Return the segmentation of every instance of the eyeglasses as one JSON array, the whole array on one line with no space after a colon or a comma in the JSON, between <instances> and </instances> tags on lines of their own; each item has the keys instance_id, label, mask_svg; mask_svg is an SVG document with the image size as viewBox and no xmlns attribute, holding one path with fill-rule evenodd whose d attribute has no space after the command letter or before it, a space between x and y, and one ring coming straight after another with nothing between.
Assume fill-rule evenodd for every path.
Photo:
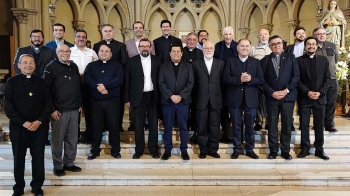
<instances>
[{"instance_id":1,"label":"eyeglasses","mask_svg":"<svg viewBox=\"0 0 350 196\"><path fill-rule=\"evenodd\" d=\"M306 43L307 46L316 46L318 44L314 43Z\"/></svg>"},{"instance_id":2,"label":"eyeglasses","mask_svg":"<svg viewBox=\"0 0 350 196\"><path fill-rule=\"evenodd\" d=\"M211 47L204 47L203 50L213 50L215 48Z\"/></svg>"},{"instance_id":3,"label":"eyeglasses","mask_svg":"<svg viewBox=\"0 0 350 196\"><path fill-rule=\"evenodd\" d=\"M85 36L76 36L76 38L80 39L80 38L84 39L88 38Z\"/></svg>"},{"instance_id":4,"label":"eyeglasses","mask_svg":"<svg viewBox=\"0 0 350 196\"><path fill-rule=\"evenodd\" d=\"M278 42L276 43L268 44L273 47L278 46L279 46L283 43L282 42Z\"/></svg>"},{"instance_id":5,"label":"eyeglasses","mask_svg":"<svg viewBox=\"0 0 350 196\"><path fill-rule=\"evenodd\" d=\"M43 39L43 36L31 36L31 38L38 39Z\"/></svg>"},{"instance_id":6,"label":"eyeglasses","mask_svg":"<svg viewBox=\"0 0 350 196\"><path fill-rule=\"evenodd\" d=\"M208 35L204 35L203 34L199 35L199 37L208 37Z\"/></svg>"},{"instance_id":7,"label":"eyeglasses","mask_svg":"<svg viewBox=\"0 0 350 196\"><path fill-rule=\"evenodd\" d=\"M30 62L24 61L19 64L30 65L35 65L35 63L34 62Z\"/></svg>"},{"instance_id":8,"label":"eyeglasses","mask_svg":"<svg viewBox=\"0 0 350 196\"><path fill-rule=\"evenodd\" d=\"M150 48L150 46L139 46L139 48Z\"/></svg>"},{"instance_id":9,"label":"eyeglasses","mask_svg":"<svg viewBox=\"0 0 350 196\"><path fill-rule=\"evenodd\" d=\"M326 35L326 33L319 33L315 35L318 35L316 36Z\"/></svg>"},{"instance_id":10,"label":"eyeglasses","mask_svg":"<svg viewBox=\"0 0 350 196\"><path fill-rule=\"evenodd\" d=\"M68 50L64 50L66 51L60 50L56 52L63 53L70 53L72 51Z\"/></svg>"},{"instance_id":11,"label":"eyeglasses","mask_svg":"<svg viewBox=\"0 0 350 196\"><path fill-rule=\"evenodd\" d=\"M189 38L185 39L188 41L197 41L197 39L193 38L195 39Z\"/></svg>"}]
</instances>

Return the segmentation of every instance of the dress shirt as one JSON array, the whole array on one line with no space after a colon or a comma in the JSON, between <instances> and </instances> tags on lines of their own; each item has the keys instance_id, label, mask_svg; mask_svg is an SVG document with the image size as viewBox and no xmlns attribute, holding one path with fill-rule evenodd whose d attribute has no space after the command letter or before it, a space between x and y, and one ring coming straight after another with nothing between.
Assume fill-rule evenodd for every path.
<instances>
[{"instance_id":1,"label":"dress shirt","mask_svg":"<svg viewBox=\"0 0 350 196\"><path fill-rule=\"evenodd\" d=\"M239 56L239 59L244 63L248 58L248 56L244 57Z\"/></svg>"},{"instance_id":2,"label":"dress shirt","mask_svg":"<svg viewBox=\"0 0 350 196\"><path fill-rule=\"evenodd\" d=\"M139 46L139 42L135 36L134 40L135 38L135 44L138 52L140 55Z\"/></svg>"},{"instance_id":3,"label":"dress shirt","mask_svg":"<svg viewBox=\"0 0 350 196\"><path fill-rule=\"evenodd\" d=\"M75 45L76 46L69 48L71 49L71 53L70 60L71 60L75 63L76 63L79 69L79 73L82 74L83 74L88 63L98 60L98 57L94 50L91 49L86 47L82 50L81 50Z\"/></svg>"},{"instance_id":4,"label":"dress shirt","mask_svg":"<svg viewBox=\"0 0 350 196\"><path fill-rule=\"evenodd\" d=\"M304 53L304 42L300 42L302 43L295 43L294 45L294 49L293 53L295 56L295 58L302 56Z\"/></svg>"},{"instance_id":5,"label":"dress shirt","mask_svg":"<svg viewBox=\"0 0 350 196\"><path fill-rule=\"evenodd\" d=\"M210 75L213 62L213 58L209 59L208 59L204 57L204 59L206 66L208 70L209 75Z\"/></svg>"},{"instance_id":6,"label":"dress shirt","mask_svg":"<svg viewBox=\"0 0 350 196\"><path fill-rule=\"evenodd\" d=\"M147 57L142 57L144 56L140 55L141 59L142 67L143 67L144 79L144 87L143 92L146 92L153 91L153 85L151 77L151 58L149 54Z\"/></svg>"},{"instance_id":7,"label":"dress shirt","mask_svg":"<svg viewBox=\"0 0 350 196\"><path fill-rule=\"evenodd\" d=\"M201 50L203 49L203 45L202 45L198 43L197 43L196 47Z\"/></svg>"},{"instance_id":8,"label":"dress shirt","mask_svg":"<svg viewBox=\"0 0 350 196\"><path fill-rule=\"evenodd\" d=\"M64 44L64 39L61 40L63 41L58 41L56 38L55 41L57 45L58 46L62 44Z\"/></svg>"}]
</instances>

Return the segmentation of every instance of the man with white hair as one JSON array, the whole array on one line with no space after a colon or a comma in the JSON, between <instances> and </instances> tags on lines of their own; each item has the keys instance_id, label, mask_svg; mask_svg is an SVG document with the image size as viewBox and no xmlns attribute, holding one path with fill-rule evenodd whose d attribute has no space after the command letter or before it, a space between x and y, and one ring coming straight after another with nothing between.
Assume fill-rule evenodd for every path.
<instances>
[{"instance_id":1,"label":"man with white hair","mask_svg":"<svg viewBox=\"0 0 350 196\"><path fill-rule=\"evenodd\" d=\"M214 44L210 41L206 41L203 45L203 51L204 59L197 60L193 62L194 73L196 78L195 85L195 92L198 96L194 99L196 103L198 131L198 142L200 149L199 159L200 157L202 159L209 155L215 158L220 158L220 155L217 153L219 145L220 121L220 115L223 104L221 93L222 83L223 85L222 78L224 66L224 61L219 59L213 58L215 49Z\"/></svg>"}]
</instances>

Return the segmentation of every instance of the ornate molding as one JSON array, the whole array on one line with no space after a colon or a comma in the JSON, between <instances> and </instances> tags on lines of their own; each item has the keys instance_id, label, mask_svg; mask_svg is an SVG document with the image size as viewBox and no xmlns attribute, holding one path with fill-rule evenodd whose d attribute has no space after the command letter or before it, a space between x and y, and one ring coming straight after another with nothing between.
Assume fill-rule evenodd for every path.
<instances>
[{"instance_id":1,"label":"ornate molding","mask_svg":"<svg viewBox=\"0 0 350 196\"><path fill-rule=\"evenodd\" d=\"M56 16L53 14L49 14L49 15L51 26L54 26L52 25L56 23Z\"/></svg>"},{"instance_id":2,"label":"ornate molding","mask_svg":"<svg viewBox=\"0 0 350 196\"><path fill-rule=\"evenodd\" d=\"M18 8L11 8L11 10L12 12L19 24L26 24L28 23L28 19L29 11L28 9Z\"/></svg>"},{"instance_id":3,"label":"ornate molding","mask_svg":"<svg viewBox=\"0 0 350 196\"><path fill-rule=\"evenodd\" d=\"M144 35L147 39L150 34L150 29L144 29Z\"/></svg>"},{"instance_id":4,"label":"ornate molding","mask_svg":"<svg viewBox=\"0 0 350 196\"><path fill-rule=\"evenodd\" d=\"M86 21L84 20L73 20L72 22L74 30L81 29L83 29L85 26Z\"/></svg>"},{"instance_id":5,"label":"ornate molding","mask_svg":"<svg viewBox=\"0 0 350 196\"><path fill-rule=\"evenodd\" d=\"M239 28L238 30L240 31L242 39L243 38L247 38L250 32L250 28Z\"/></svg>"},{"instance_id":6,"label":"ornate molding","mask_svg":"<svg viewBox=\"0 0 350 196\"><path fill-rule=\"evenodd\" d=\"M120 31L121 29L121 34L124 36L128 36L129 34L129 30L131 29L127 28L121 28Z\"/></svg>"},{"instance_id":7,"label":"ornate molding","mask_svg":"<svg viewBox=\"0 0 350 196\"><path fill-rule=\"evenodd\" d=\"M259 25L262 27L260 28L265 28L266 29L271 33L273 26L274 25L270 24L266 23L267 24L263 24Z\"/></svg>"},{"instance_id":8,"label":"ornate molding","mask_svg":"<svg viewBox=\"0 0 350 196\"><path fill-rule=\"evenodd\" d=\"M291 30L293 30L297 27L299 26L300 21L298 20L287 20L286 23L287 27Z\"/></svg>"},{"instance_id":9,"label":"ornate molding","mask_svg":"<svg viewBox=\"0 0 350 196\"><path fill-rule=\"evenodd\" d=\"M170 35L171 34L172 36L176 36L176 30L175 29L171 29Z\"/></svg>"}]
</instances>

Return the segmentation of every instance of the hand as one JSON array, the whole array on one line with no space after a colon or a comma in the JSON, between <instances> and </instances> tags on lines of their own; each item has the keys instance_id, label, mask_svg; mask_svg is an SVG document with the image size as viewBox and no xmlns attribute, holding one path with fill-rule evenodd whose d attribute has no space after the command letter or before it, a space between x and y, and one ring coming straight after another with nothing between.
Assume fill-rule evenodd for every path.
<instances>
[{"instance_id":1,"label":"hand","mask_svg":"<svg viewBox=\"0 0 350 196\"><path fill-rule=\"evenodd\" d=\"M27 121L23 124L23 128L24 127L28 129L32 124L31 122Z\"/></svg>"},{"instance_id":2,"label":"hand","mask_svg":"<svg viewBox=\"0 0 350 196\"><path fill-rule=\"evenodd\" d=\"M79 113L83 112L82 111L82 107L81 107L78 109Z\"/></svg>"},{"instance_id":3,"label":"hand","mask_svg":"<svg viewBox=\"0 0 350 196\"><path fill-rule=\"evenodd\" d=\"M124 104L126 105L126 106L130 108L130 102L128 102Z\"/></svg>"},{"instance_id":4,"label":"hand","mask_svg":"<svg viewBox=\"0 0 350 196\"><path fill-rule=\"evenodd\" d=\"M97 89L99 92L103 92L101 91L105 90L105 88L103 84L101 83L99 84L97 84Z\"/></svg>"},{"instance_id":5,"label":"hand","mask_svg":"<svg viewBox=\"0 0 350 196\"><path fill-rule=\"evenodd\" d=\"M308 97L313 100L317 100L320 95L320 93L319 92L309 91L308 93Z\"/></svg>"},{"instance_id":6,"label":"hand","mask_svg":"<svg viewBox=\"0 0 350 196\"><path fill-rule=\"evenodd\" d=\"M246 73L248 72L245 72L241 74L241 80L242 84L244 82L249 82L251 79L251 75L249 74Z\"/></svg>"},{"instance_id":7,"label":"hand","mask_svg":"<svg viewBox=\"0 0 350 196\"><path fill-rule=\"evenodd\" d=\"M272 97L278 100L283 99L285 97L285 93L282 91L275 91L272 95Z\"/></svg>"},{"instance_id":8,"label":"hand","mask_svg":"<svg viewBox=\"0 0 350 196\"><path fill-rule=\"evenodd\" d=\"M101 94L106 94L104 95L108 94L108 91L105 89L101 91Z\"/></svg>"},{"instance_id":9,"label":"hand","mask_svg":"<svg viewBox=\"0 0 350 196\"><path fill-rule=\"evenodd\" d=\"M37 121L32 122L32 125L27 129L30 131L36 131L39 126L41 125L40 121L36 120Z\"/></svg>"},{"instance_id":10,"label":"hand","mask_svg":"<svg viewBox=\"0 0 350 196\"><path fill-rule=\"evenodd\" d=\"M180 102L181 101L181 97L177 95L173 95L170 97L172 101L176 104Z\"/></svg>"},{"instance_id":11,"label":"hand","mask_svg":"<svg viewBox=\"0 0 350 196\"><path fill-rule=\"evenodd\" d=\"M58 121L59 119L60 114L61 115L57 110L55 111L51 114L51 117L54 119L52 120Z\"/></svg>"}]
</instances>

